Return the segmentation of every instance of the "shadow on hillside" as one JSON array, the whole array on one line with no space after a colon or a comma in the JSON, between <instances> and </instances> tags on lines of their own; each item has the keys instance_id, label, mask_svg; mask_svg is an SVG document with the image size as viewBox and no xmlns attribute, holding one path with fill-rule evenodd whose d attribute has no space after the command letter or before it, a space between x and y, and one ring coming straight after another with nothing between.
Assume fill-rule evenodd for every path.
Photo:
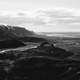
<instances>
[{"instance_id":1,"label":"shadow on hillside","mask_svg":"<svg viewBox=\"0 0 80 80\"><path fill-rule=\"evenodd\" d=\"M25 46L25 45L22 41L16 40L2 40L4 41L0 41L0 49L6 49L11 48L15 48L23 46Z\"/></svg>"}]
</instances>

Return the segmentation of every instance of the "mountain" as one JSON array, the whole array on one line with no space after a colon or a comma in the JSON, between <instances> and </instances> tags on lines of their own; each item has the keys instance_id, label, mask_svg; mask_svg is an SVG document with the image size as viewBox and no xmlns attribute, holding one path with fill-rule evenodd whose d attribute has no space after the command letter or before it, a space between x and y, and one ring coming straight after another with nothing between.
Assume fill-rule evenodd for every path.
<instances>
[{"instance_id":1,"label":"mountain","mask_svg":"<svg viewBox=\"0 0 80 80\"><path fill-rule=\"evenodd\" d=\"M0 41L7 40L8 39L12 39L16 38L16 36L12 31L12 27L4 26L5 25L0 25Z\"/></svg>"},{"instance_id":2,"label":"mountain","mask_svg":"<svg viewBox=\"0 0 80 80\"><path fill-rule=\"evenodd\" d=\"M10 26L6 25L8 26L2 25L0 25L0 40L7 39L11 39L19 37L23 37L29 35L27 36L34 35L34 33L33 32L21 27L14 26Z\"/></svg>"},{"instance_id":3,"label":"mountain","mask_svg":"<svg viewBox=\"0 0 80 80\"><path fill-rule=\"evenodd\" d=\"M25 46L25 44L23 42L18 39L18 37L25 36L23 33L24 33L27 35L28 32L28 36L30 34L31 36L32 31L31 33L29 33L31 32L23 28L11 26L0 25L0 49L13 48L20 47L21 46ZM26 32L27 33L25 33L25 32ZM22 35L21 36L21 34L22 34Z\"/></svg>"},{"instance_id":4,"label":"mountain","mask_svg":"<svg viewBox=\"0 0 80 80\"><path fill-rule=\"evenodd\" d=\"M21 37L30 36L35 34L35 33L24 28L15 26L16 27L13 27L12 31L16 36Z\"/></svg>"},{"instance_id":5,"label":"mountain","mask_svg":"<svg viewBox=\"0 0 80 80\"><path fill-rule=\"evenodd\" d=\"M40 37L36 34L33 32L21 27L15 26L10 26L6 25L8 26L2 25L0 25L0 49L9 48L15 48L20 46L24 46L25 44L22 42L41 42L47 40L45 39Z\"/></svg>"}]
</instances>

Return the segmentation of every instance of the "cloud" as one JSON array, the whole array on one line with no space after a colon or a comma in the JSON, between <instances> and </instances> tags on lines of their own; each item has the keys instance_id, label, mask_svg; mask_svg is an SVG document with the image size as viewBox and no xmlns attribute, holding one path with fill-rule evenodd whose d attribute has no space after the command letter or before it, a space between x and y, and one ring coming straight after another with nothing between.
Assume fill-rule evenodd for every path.
<instances>
[{"instance_id":1,"label":"cloud","mask_svg":"<svg viewBox=\"0 0 80 80\"><path fill-rule=\"evenodd\" d=\"M21 12L16 15L23 17L26 16L26 13Z\"/></svg>"},{"instance_id":2,"label":"cloud","mask_svg":"<svg viewBox=\"0 0 80 80\"><path fill-rule=\"evenodd\" d=\"M50 30L51 28L51 32L53 28L53 32L55 28L56 31L80 31L80 11L73 10L63 9L54 9L52 10L41 10L37 13L39 14L38 17L39 18L41 18L45 23L46 24L45 27L48 26L49 28Z\"/></svg>"},{"instance_id":3,"label":"cloud","mask_svg":"<svg viewBox=\"0 0 80 80\"><path fill-rule=\"evenodd\" d=\"M55 24L53 23L60 24L71 24L78 23L79 25L80 21L80 15L76 15L79 13L77 12L74 10L74 11L66 9L54 9L52 10L44 10L40 11L39 17L43 18L45 20L47 17L48 19L48 23L53 24L51 23Z\"/></svg>"},{"instance_id":4,"label":"cloud","mask_svg":"<svg viewBox=\"0 0 80 80\"><path fill-rule=\"evenodd\" d=\"M33 18L30 14L29 16L27 12L15 12L17 13L11 12L13 13L9 12L11 13L7 12L6 13L5 15L4 12L0 15L0 23L13 24L11 25L15 24L16 25L21 24L25 24L26 23L27 24L40 25L53 24L51 23L56 24L69 24L76 23L80 23L80 15L78 16L76 16L76 13L78 13L72 10L66 9L55 9L51 10L42 10L34 13L33 15L33 17L35 13L36 16L34 17Z\"/></svg>"},{"instance_id":5,"label":"cloud","mask_svg":"<svg viewBox=\"0 0 80 80\"><path fill-rule=\"evenodd\" d=\"M64 18L73 17L74 16L72 12L72 10L66 9L53 9L51 10L41 10L38 12L42 15L45 15L49 17L60 18Z\"/></svg>"},{"instance_id":6,"label":"cloud","mask_svg":"<svg viewBox=\"0 0 80 80\"><path fill-rule=\"evenodd\" d=\"M0 12L0 22L1 24L16 25L23 25L27 26L27 25L32 27L28 27L31 29L35 29L39 31L39 29L41 30L45 30L45 28L50 31L50 29L54 29L59 31L59 30L63 29L61 30L70 30L68 29L73 30L74 28L74 31L77 27L77 31L79 29L80 31L79 25L80 27L80 13L79 15L80 11L73 10L67 9L62 9L58 8L60 9L46 10L40 10L36 12L34 12L34 14L29 13L31 14L28 13L30 12L22 12L24 11L20 12L15 12L17 13L13 12Z\"/></svg>"},{"instance_id":7,"label":"cloud","mask_svg":"<svg viewBox=\"0 0 80 80\"><path fill-rule=\"evenodd\" d=\"M36 17L32 17L32 16L27 14L26 12L21 12L11 13L7 12L9 13L6 12L4 15L4 12L1 12L0 17L0 23L3 24L16 25L28 24L29 25L44 25L46 23L41 19Z\"/></svg>"}]
</instances>

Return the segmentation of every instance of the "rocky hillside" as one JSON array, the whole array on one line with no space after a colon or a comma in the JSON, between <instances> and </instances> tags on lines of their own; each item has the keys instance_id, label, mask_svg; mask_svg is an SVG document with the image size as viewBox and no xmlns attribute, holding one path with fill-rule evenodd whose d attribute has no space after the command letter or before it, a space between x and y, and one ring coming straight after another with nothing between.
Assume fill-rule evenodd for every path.
<instances>
[{"instance_id":1,"label":"rocky hillside","mask_svg":"<svg viewBox=\"0 0 80 80\"><path fill-rule=\"evenodd\" d=\"M12 48L21 47L19 46L24 46L25 44L21 41L18 39L17 38L21 36L18 36L20 32L21 35L21 31L18 31L19 27L17 30L16 28L18 27L13 28L15 27L9 26L0 25L0 49ZM24 29L26 31L25 29L19 28L22 29L22 34ZM29 31L28 30L28 32L29 32Z\"/></svg>"},{"instance_id":2,"label":"rocky hillside","mask_svg":"<svg viewBox=\"0 0 80 80\"><path fill-rule=\"evenodd\" d=\"M0 40L5 39L9 39L18 37L22 37L27 36L34 35L34 33L24 28L21 27L11 26L6 25L8 26L2 25L0 25Z\"/></svg>"},{"instance_id":3,"label":"rocky hillside","mask_svg":"<svg viewBox=\"0 0 80 80\"><path fill-rule=\"evenodd\" d=\"M16 38L16 36L12 31L12 27L4 26L5 25L0 25L0 41L3 40L12 39Z\"/></svg>"},{"instance_id":4,"label":"rocky hillside","mask_svg":"<svg viewBox=\"0 0 80 80\"><path fill-rule=\"evenodd\" d=\"M12 31L15 35L19 37L23 37L35 35L35 33L24 28L20 27L14 26L12 30Z\"/></svg>"},{"instance_id":5,"label":"rocky hillside","mask_svg":"<svg viewBox=\"0 0 80 80\"><path fill-rule=\"evenodd\" d=\"M27 49L23 51L16 50L12 50L4 52L0 55L0 67L1 65L0 70L1 74L0 75L0 80L79 80L80 78L79 72L80 68L80 60L76 61L78 60L71 59L68 57L72 56L76 56L74 54L63 49L54 47L52 44L46 43L42 43L41 45L36 48L30 49L27 50Z\"/></svg>"},{"instance_id":6,"label":"rocky hillside","mask_svg":"<svg viewBox=\"0 0 80 80\"><path fill-rule=\"evenodd\" d=\"M0 41L10 40L14 40L12 39L16 40L20 40L26 42L41 42L47 40L45 39L40 37L36 34L33 32L21 27L14 26L10 26L0 25Z\"/></svg>"}]
</instances>

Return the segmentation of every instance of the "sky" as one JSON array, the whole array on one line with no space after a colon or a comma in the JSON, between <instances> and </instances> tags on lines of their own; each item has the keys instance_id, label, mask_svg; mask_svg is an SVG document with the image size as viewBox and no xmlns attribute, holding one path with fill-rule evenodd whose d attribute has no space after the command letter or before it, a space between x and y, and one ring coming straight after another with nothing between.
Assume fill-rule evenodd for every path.
<instances>
[{"instance_id":1,"label":"sky","mask_svg":"<svg viewBox=\"0 0 80 80\"><path fill-rule=\"evenodd\" d=\"M36 32L80 32L80 0L0 0L0 24L11 25L17 25Z\"/></svg>"}]
</instances>

